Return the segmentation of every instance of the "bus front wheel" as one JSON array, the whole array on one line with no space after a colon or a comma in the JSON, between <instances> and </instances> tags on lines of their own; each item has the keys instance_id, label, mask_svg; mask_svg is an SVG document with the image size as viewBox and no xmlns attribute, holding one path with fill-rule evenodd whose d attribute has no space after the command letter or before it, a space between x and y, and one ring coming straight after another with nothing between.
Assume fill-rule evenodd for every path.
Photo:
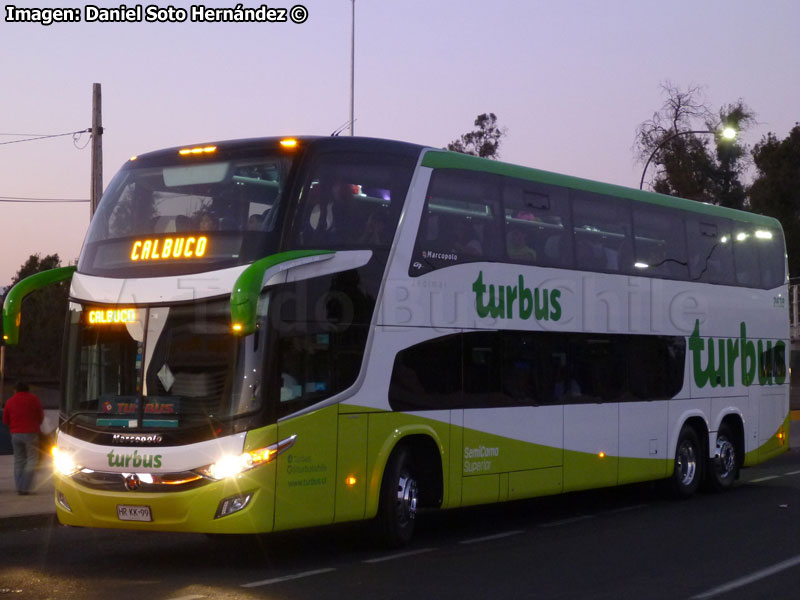
<instances>
[{"instance_id":1,"label":"bus front wheel","mask_svg":"<svg viewBox=\"0 0 800 600\"><path fill-rule=\"evenodd\" d=\"M389 547L399 547L407 544L412 538L417 510L418 498L417 478L411 452L407 447L402 447L395 450L392 454L386 468L383 479L376 525L379 538L382 543Z\"/></svg>"},{"instance_id":2,"label":"bus front wheel","mask_svg":"<svg viewBox=\"0 0 800 600\"><path fill-rule=\"evenodd\" d=\"M675 454L673 475L670 481L673 495L678 498L688 498L696 492L701 482L703 460L702 455L702 447L696 432L691 426L683 426L679 436Z\"/></svg>"}]
</instances>

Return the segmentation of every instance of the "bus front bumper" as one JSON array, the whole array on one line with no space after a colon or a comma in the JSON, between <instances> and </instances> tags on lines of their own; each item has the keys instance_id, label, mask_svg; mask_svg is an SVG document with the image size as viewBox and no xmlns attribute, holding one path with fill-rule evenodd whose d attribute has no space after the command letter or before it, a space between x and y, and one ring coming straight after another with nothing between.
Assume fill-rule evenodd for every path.
<instances>
[{"instance_id":1,"label":"bus front bumper","mask_svg":"<svg viewBox=\"0 0 800 600\"><path fill-rule=\"evenodd\" d=\"M62 524L74 526L159 531L235 534L271 532L274 526L274 498L275 464L267 464L233 478L210 482L194 489L154 493L97 490L87 487L66 476L54 473L55 499L58 519Z\"/></svg>"}]
</instances>

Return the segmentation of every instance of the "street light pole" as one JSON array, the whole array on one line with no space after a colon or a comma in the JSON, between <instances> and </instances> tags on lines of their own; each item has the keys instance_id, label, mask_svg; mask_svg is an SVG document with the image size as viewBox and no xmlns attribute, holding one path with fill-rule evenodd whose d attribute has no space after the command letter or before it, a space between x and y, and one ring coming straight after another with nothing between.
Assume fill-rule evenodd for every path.
<instances>
[{"instance_id":1,"label":"street light pole","mask_svg":"<svg viewBox=\"0 0 800 600\"><path fill-rule=\"evenodd\" d=\"M355 36L355 0L351 0L352 5L351 18L351 55L350 100L350 135L354 136L354 58Z\"/></svg>"},{"instance_id":2,"label":"street light pole","mask_svg":"<svg viewBox=\"0 0 800 600\"><path fill-rule=\"evenodd\" d=\"M713 130L698 130L682 131L674 133L662 140L656 147L650 155L647 160L643 170L640 182L640 190L643 189L643 183L648 166L658 151L670 141L678 136L692 134L709 134L720 135L725 139L730 141L736 138L737 131L731 127L725 127L721 132Z\"/></svg>"}]
</instances>

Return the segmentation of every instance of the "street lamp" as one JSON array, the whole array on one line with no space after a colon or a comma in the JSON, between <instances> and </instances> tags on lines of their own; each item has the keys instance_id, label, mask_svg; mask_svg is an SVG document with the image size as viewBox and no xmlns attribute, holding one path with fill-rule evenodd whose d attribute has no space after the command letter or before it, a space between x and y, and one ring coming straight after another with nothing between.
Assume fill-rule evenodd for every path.
<instances>
[{"instance_id":1,"label":"street lamp","mask_svg":"<svg viewBox=\"0 0 800 600\"><path fill-rule=\"evenodd\" d=\"M676 132L662 140L653 151L647 160L643 170L640 182L640 190L643 189L643 183L647 168L655 155L666 143L678 136L692 134L708 134L719 135L724 139L728 141L734 140L738 134L737 130L727 125L722 131L710 130L693 130Z\"/></svg>"}]
</instances>

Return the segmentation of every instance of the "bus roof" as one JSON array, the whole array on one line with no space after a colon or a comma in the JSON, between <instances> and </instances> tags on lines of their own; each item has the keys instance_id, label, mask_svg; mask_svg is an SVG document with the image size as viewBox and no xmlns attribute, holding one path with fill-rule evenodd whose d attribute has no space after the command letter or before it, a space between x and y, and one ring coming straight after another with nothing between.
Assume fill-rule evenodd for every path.
<instances>
[{"instance_id":1,"label":"bus roof","mask_svg":"<svg viewBox=\"0 0 800 600\"><path fill-rule=\"evenodd\" d=\"M651 192L559 174L454 152L430 149L423 158L422 165L429 168L463 169L507 176L548 184L602 194L704 214L765 226L781 228L780 222L774 218L744 211L722 207L702 202Z\"/></svg>"},{"instance_id":2,"label":"bus roof","mask_svg":"<svg viewBox=\"0 0 800 600\"><path fill-rule=\"evenodd\" d=\"M425 146L402 142L376 138L343 136L281 136L204 142L156 150L138 155L134 166L138 166L144 163L150 164L167 159L175 159L180 151L185 149L214 147L221 152L246 152L261 149L272 149L280 147L281 140L293 139L297 141L299 146L312 146L316 149L326 151L330 150L351 151L384 152L407 155L416 157L426 148Z\"/></svg>"}]
</instances>

